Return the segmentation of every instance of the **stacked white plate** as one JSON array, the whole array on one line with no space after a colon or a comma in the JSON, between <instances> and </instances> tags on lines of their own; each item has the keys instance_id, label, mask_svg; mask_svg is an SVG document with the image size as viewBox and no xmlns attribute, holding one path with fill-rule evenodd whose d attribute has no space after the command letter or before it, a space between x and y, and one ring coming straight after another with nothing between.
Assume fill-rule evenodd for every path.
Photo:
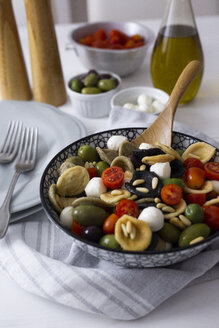
<instances>
[{"instance_id":1,"label":"stacked white plate","mask_svg":"<svg viewBox=\"0 0 219 328\"><path fill-rule=\"evenodd\" d=\"M59 109L49 105L32 101L0 101L0 113L1 117L0 124L0 145L2 145L6 132L9 121L13 120L22 121L24 126L33 126L38 128L38 152L36 166L32 171L21 174L17 182L14 192L10 208L11 216L11 222L23 218L40 210L41 208L39 189L40 181L43 172L46 166L56 153L69 144L86 135L86 130L84 126L78 119L63 112ZM2 204L8 189L14 170L16 159L12 163L6 164L0 164L0 204Z\"/></svg>"}]
</instances>

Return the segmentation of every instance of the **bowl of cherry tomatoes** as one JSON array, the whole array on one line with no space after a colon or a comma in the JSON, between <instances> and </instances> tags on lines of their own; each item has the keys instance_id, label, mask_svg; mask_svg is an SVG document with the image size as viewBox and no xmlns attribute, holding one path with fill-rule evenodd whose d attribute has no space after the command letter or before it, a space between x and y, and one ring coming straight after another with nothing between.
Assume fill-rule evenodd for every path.
<instances>
[{"instance_id":1,"label":"bowl of cherry tomatoes","mask_svg":"<svg viewBox=\"0 0 219 328\"><path fill-rule=\"evenodd\" d=\"M121 76L124 76L135 72L142 64L146 56L147 49L151 45L154 38L152 31L147 27L138 23L132 22L97 22L95 23L88 23L80 26L73 30L70 37L75 51L84 66L89 69L93 68L99 70L111 71Z\"/></svg>"},{"instance_id":2,"label":"bowl of cherry tomatoes","mask_svg":"<svg viewBox=\"0 0 219 328\"><path fill-rule=\"evenodd\" d=\"M167 147L159 143L155 145L142 144L137 150L130 142L143 132L144 128L122 128L97 133L83 138L72 143L59 152L48 164L44 171L40 185L40 194L42 205L48 218L65 234L69 235L76 244L86 252L101 259L110 261L117 265L127 267L155 267L166 266L183 261L196 255L210 245L219 238L219 149L197 138L178 132L173 132L172 147Z\"/></svg>"}]
</instances>

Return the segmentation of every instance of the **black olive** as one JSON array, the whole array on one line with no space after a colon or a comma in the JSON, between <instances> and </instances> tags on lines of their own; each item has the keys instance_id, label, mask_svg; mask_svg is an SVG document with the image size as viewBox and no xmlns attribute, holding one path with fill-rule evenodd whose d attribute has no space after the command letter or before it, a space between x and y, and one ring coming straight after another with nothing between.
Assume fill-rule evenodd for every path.
<instances>
[{"instance_id":1,"label":"black olive","mask_svg":"<svg viewBox=\"0 0 219 328\"><path fill-rule=\"evenodd\" d=\"M154 156L162 154L165 154L161 149L157 148L151 148L147 149L138 149L133 151L133 155L138 158L141 159L146 156Z\"/></svg>"},{"instance_id":2,"label":"black olive","mask_svg":"<svg viewBox=\"0 0 219 328\"><path fill-rule=\"evenodd\" d=\"M183 163L177 159L174 159L174 160L170 162L171 172L171 178L176 178L180 177L184 174L185 170Z\"/></svg>"}]
</instances>

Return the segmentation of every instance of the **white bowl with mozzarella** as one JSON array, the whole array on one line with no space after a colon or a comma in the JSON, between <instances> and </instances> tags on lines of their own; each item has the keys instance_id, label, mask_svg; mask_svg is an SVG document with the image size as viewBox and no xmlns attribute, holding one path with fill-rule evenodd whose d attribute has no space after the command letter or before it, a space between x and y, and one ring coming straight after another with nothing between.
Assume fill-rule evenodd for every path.
<instances>
[{"instance_id":1,"label":"white bowl with mozzarella","mask_svg":"<svg viewBox=\"0 0 219 328\"><path fill-rule=\"evenodd\" d=\"M134 110L152 114L157 114L161 113L169 99L169 95L165 92L163 90L151 87L138 86L136 87L132 87L124 89L118 92L112 97L111 102L111 106L112 108L116 107L127 108L131 110Z\"/></svg>"}]
</instances>

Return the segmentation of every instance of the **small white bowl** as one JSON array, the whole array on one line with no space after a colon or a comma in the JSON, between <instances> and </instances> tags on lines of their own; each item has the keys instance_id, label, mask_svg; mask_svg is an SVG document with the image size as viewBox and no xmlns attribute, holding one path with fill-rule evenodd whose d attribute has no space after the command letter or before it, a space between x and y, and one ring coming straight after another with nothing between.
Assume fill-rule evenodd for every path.
<instances>
[{"instance_id":1,"label":"small white bowl","mask_svg":"<svg viewBox=\"0 0 219 328\"><path fill-rule=\"evenodd\" d=\"M129 103L137 104L137 99L140 95L145 94L151 97L155 100L158 100L165 105L169 99L169 95L165 92L159 89L152 87L136 86L138 87L132 87L124 89L118 92L112 97L111 102L111 106L112 108L117 107L121 107L121 109L123 108L124 104ZM153 114L159 114L162 110L151 113Z\"/></svg>"},{"instance_id":2,"label":"small white bowl","mask_svg":"<svg viewBox=\"0 0 219 328\"><path fill-rule=\"evenodd\" d=\"M110 74L119 81L117 87L109 91L104 92L99 94L84 94L77 92L73 91L70 87L70 82L75 78L81 78L87 73L80 74L71 78L67 86L67 91L74 109L81 115L85 117L92 118L100 118L109 115L111 108L111 104L110 102L113 95L119 91L121 86L121 79L118 75L111 72L102 71L98 71L98 74Z\"/></svg>"}]
</instances>

